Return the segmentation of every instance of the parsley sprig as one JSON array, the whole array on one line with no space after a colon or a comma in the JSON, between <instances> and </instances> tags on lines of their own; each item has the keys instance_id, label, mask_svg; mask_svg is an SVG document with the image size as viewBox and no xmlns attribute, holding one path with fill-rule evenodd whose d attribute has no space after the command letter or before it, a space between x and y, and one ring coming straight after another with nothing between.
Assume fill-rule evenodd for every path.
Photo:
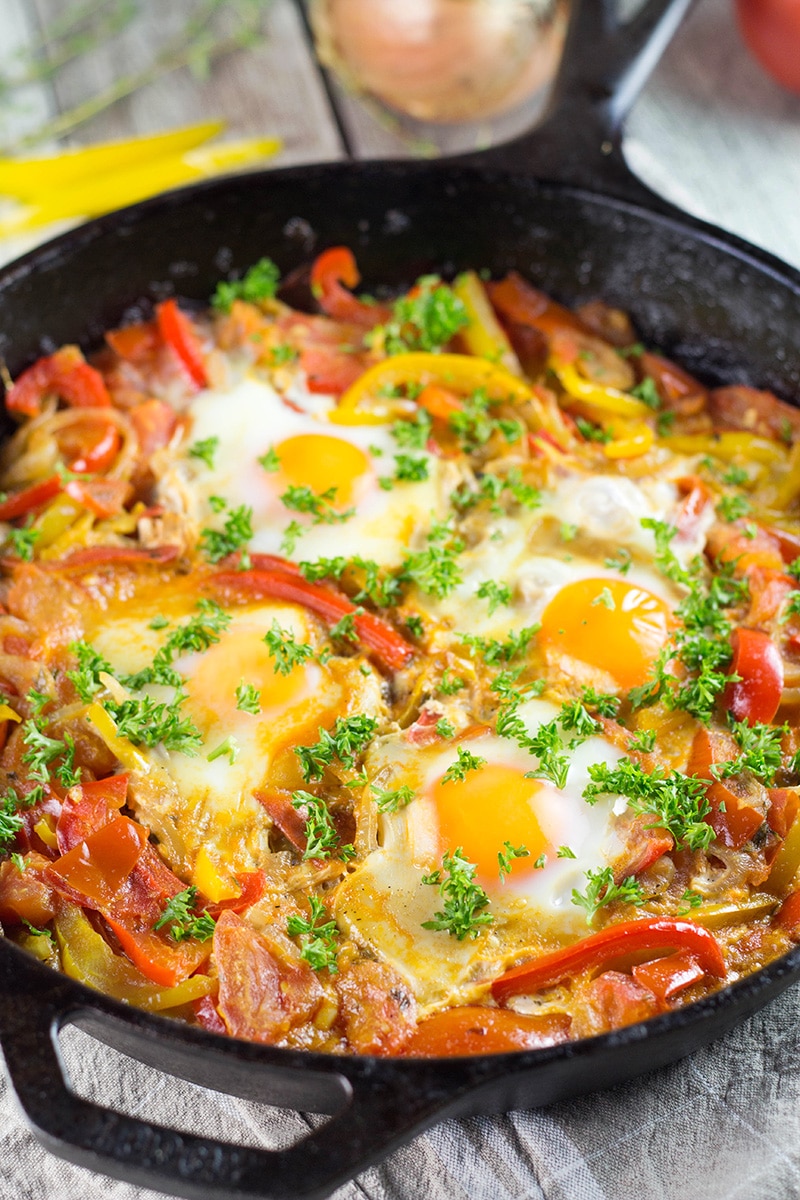
<instances>
[{"instance_id":1,"label":"parsley sprig","mask_svg":"<svg viewBox=\"0 0 800 1200\"><path fill-rule=\"evenodd\" d=\"M223 281L218 284L211 298L211 306L217 312L225 314L230 312L235 300L256 304L275 297L280 280L280 273L276 264L269 257L263 257L246 271L242 279L231 281Z\"/></svg>"},{"instance_id":2,"label":"parsley sprig","mask_svg":"<svg viewBox=\"0 0 800 1200\"><path fill-rule=\"evenodd\" d=\"M677 848L687 847L692 850L706 849L714 839L714 829L703 820L711 810L706 794L707 781L672 770L669 774L660 766L648 773L638 764L624 757L613 768L604 763L591 763L587 769L592 782L584 789L583 796L591 805L602 795L621 795L627 799L629 808L636 814L652 816L654 821L649 828L664 828L673 836Z\"/></svg>"},{"instance_id":3,"label":"parsley sprig","mask_svg":"<svg viewBox=\"0 0 800 1200\"><path fill-rule=\"evenodd\" d=\"M484 911L490 905L489 897L475 880L477 868L465 858L463 848L459 847L452 853L444 853L442 861L442 867L422 877L422 884L437 887L444 902L442 910L435 913L433 920L421 923L423 928L436 931L445 931L460 941L468 937L477 938L484 927L492 923L493 915Z\"/></svg>"},{"instance_id":4,"label":"parsley sprig","mask_svg":"<svg viewBox=\"0 0 800 1200\"><path fill-rule=\"evenodd\" d=\"M197 887L190 885L167 901L161 916L153 926L155 931L165 928L172 939L178 943L191 939L205 942L213 936L215 928L214 918L206 911L198 912L196 907L197 897Z\"/></svg>"},{"instance_id":5,"label":"parsley sprig","mask_svg":"<svg viewBox=\"0 0 800 1200\"><path fill-rule=\"evenodd\" d=\"M325 768L337 760L346 768L353 769L356 761L374 736L378 723L376 718L363 714L356 714L349 717L337 717L332 733L320 726L318 742L311 746L297 746L294 750L300 761L303 777L306 782L318 781L323 777Z\"/></svg>"},{"instance_id":6,"label":"parsley sprig","mask_svg":"<svg viewBox=\"0 0 800 1200\"><path fill-rule=\"evenodd\" d=\"M301 938L301 958L316 971L326 969L332 974L337 974L337 940L339 932L335 920L322 920L327 914L323 901L312 895L308 897L310 912L310 919L296 914L289 915L287 922L287 931L289 936Z\"/></svg>"},{"instance_id":7,"label":"parsley sprig","mask_svg":"<svg viewBox=\"0 0 800 1200\"><path fill-rule=\"evenodd\" d=\"M272 626L263 639L274 662L274 668L275 672L285 676L289 675L295 667L307 661L314 656L314 649L310 644L297 642L293 631L281 627L277 619L273 619Z\"/></svg>"},{"instance_id":8,"label":"parsley sprig","mask_svg":"<svg viewBox=\"0 0 800 1200\"><path fill-rule=\"evenodd\" d=\"M594 870L590 870L585 873L587 887L583 893L573 888L571 899L572 903L585 909L590 923L592 923L598 910L614 902L621 902L637 906L644 902L644 896L640 885L634 876L628 876L619 884L614 883L613 872L610 866Z\"/></svg>"},{"instance_id":9,"label":"parsley sprig","mask_svg":"<svg viewBox=\"0 0 800 1200\"><path fill-rule=\"evenodd\" d=\"M303 856L304 860L330 858L332 852L337 851L340 858L346 861L355 854L352 844L342 845L332 820L330 812L324 799L304 790L299 790L292 793L292 806L304 815L307 844Z\"/></svg>"}]
</instances>

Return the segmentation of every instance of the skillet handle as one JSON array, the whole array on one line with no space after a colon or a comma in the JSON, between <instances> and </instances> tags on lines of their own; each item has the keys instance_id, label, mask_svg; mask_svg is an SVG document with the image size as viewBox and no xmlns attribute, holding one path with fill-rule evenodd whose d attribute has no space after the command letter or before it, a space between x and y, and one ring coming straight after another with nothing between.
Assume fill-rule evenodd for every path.
<instances>
[{"instance_id":1,"label":"skillet handle","mask_svg":"<svg viewBox=\"0 0 800 1200\"><path fill-rule=\"evenodd\" d=\"M639 92L695 0L648 0L633 19L623 25L616 15L616 0L572 0L572 11L560 68L543 121L534 129L505 144L464 158L477 166L524 172L543 180L582 187L671 212L677 210L659 198L630 172L622 153L622 124Z\"/></svg>"},{"instance_id":2,"label":"skillet handle","mask_svg":"<svg viewBox=\"0 0 800 1200\"><path fill-rule=\"evenodd\" d=\"M29 1005L6 994L0 1024L0 1041L13 1088L35 1135L50 1152L92 1170L135 1184L195 1200L318 1200L438 1120L453 1103L453 1098L426 1080L395 1074L380 1079L382 1072L365 1071L353 1087L343 1075L332 1076L343 1102L335 1116L293 1146L279 1150L240 1146L142 1121L81 1098L69 1088L57 1038L59 1029L80 1011L64 1012L63 998L38 994Z\"/></svg>"}]
</instances>

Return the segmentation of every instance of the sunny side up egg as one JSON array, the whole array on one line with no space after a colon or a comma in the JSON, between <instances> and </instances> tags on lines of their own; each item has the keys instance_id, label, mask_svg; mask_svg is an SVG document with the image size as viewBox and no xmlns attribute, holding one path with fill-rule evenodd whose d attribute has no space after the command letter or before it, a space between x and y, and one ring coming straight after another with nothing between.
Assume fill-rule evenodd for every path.
<instances>
[{"instance_id":1,"label":"sunny side up egg","mask_svg":"<svg viewBox=\"0 0 800 1200\"><path fill-rule=\"evenodd\" d=\"M285 776L286 790L304 786L293 749L296 744L314 744L321 730L351 711L371 713L383 710L376 675L362 675L356 658L307 659L281 674L264 638L275 624L319 653L324 641L298 606L261 602L229 612L230 620L214 645L177 655L171 663L184 680L185 699L179 714L192 720L203 739L194 755L158 746L138 748L140 763L131 783L136 815L153 829L172 868L194 877L199 863L210 859L232 881L238 873L269 867L271 819L256 797L259 789L274 785L277 772ZM197 614L197 594L179 584L171 588L140 589L135 606L123 600L106 608L96 629L88 631L93 645L108 661L119 679L149 666L169 635ZM258 693L257 712L242 709L236 690L246 683ZM175 689L151 683L144 690L157 701L171 701Z\"/></svg>"},{"instance_id":2,"label":"sunny side up egg","mask_svg":"<svg viewBox=\"0 0 800 1200\"><path fill-rule=\"evenodd\" d=\"M243 506L252 510L253 537L248 546L252 552L283 554L302 560L337 555L366 558L388 568L399 564L417 529L426 526L446 509L446 463L423 450L413 452L424 478L393 482L399 446L386 425L344 426L327 421L333 400L305 393L295 386L290 400L282 398L267 381L248 375L227 391L207 390L193 400L191 426L180 462L184 495L191 495L197 525L221 528L227 511ZM304 499L297 488L322 498L317 513L304 510ZM211 445L210 464L192 455L192 448L204 444ZM221 513L214 507L224 498L227 508ZM294 522L295 534L286 539L286 530ZM170 477L166 476L161 486L169 491Z\"/></svg>"},{"instance_id":3,"label":"sunny side up egg","mask_svg":"<svg viewBox=\"0 0 800 1200\"><path fill-rule=\"evenodd\" d=\"M591 737L572 748L564 788L528 776L537 759L507 740L488 732L459 743L483 763L460 779L446 779L448 769L457 758L457 743L412 746L401 736L390 736L372 746L364 765L371 780L382 792L406 787L414 797L405 806L379 816L378 846L336 890L336 919L356 941L371 945L408 980L423 1013L456 1003L469 1003L484 994L486 982L511 962L587 933L587 912L573 901L573 891L585 888L585 872L609 864L621 847L615 831L615 801L604 796L591 806L582 797L591 763L615 764L623 755L600 736ZM423 925L435 920L444 902L436 884L423 882L457 848L476 869L475 879L489 898L492 918L478 939L450 937ZM530 735L555 718L558 709L543 700L529 700L518 711ZM508 853L508 845L527 848L527 857L510 858L508 875L501 875L498 853ZM362 800L362 820L372 821L376 795L370 787Z\"/></svg>"}]
</instances>

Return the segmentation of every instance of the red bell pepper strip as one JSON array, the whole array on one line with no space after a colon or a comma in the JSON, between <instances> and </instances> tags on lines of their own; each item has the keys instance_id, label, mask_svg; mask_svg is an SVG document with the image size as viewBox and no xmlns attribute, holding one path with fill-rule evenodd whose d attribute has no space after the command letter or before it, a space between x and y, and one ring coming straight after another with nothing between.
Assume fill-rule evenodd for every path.
<instances>
[{"instance_id":1,"label":"red bell pepper strip","mask_svg":"<svg viewBox=\"0 0 800 1200\"><path fill-rule=\"evenodd\" d=\"M345 352L335 347L322 345L305 347L301 353L299 363L301 369L305 372L308 390L315 394L339 396L348 390L365 371L365 364L361 356Z\"/></svg>"},{"instance_id":2,"label":"red bell pepper strip","mask_svg":"<svg viewBox=\"0 0 800 1200\"><path fill-rule=\"evenodd\" d=\"M607 966L628 954L652 950L686 950L696 958L705 973L722 978L726 973L726 967L717 941L709 931L692 921L680 918L648 918L614 924L567 947L543 955L508 971L492 984L491 991L495 1000L501 1003L515 995L539 991L586 970Z\"/></svg>"},{"instance_id":3,"label":"red bell pepper strip","mask_svg":"<svg viewBox=\"0 0 800 1200\"><path fill-rule=\"evenodd\" d=\"M332 247L318 256L311 268L311 290L323 311L335 320L349 322L368 328L372 327L389 319L390 311L382 305L369 305L359 301L348 289L356 288L361 278L353 253L347 247Z\"/></svg>"},{"instance_id":4,"label":"red bell pepper strip","mask_svg":"<svg viewBox=\"0 0 800 1200\"><path fill-rule=\"evenodd\" d=\"M39 928L47 924L55 914L58 900L54 890L45 879L44 871L49 865L48 860L36 852L29 852L24 858L24 869L20 870L15 863L8 860L0 862L0 922L8 926L20 924L24 920Z\"/></svg>"},{"instance_id":5,"label":"red bell pepper strip","mask_svg":"<svg viewBox=\"0 0 800 1200\"><path fill-rule=\"evenodd\" d=\"M543 292L535 288L513 270L501 281L488 283L487 289L492 305L501 317L515 324L532 327L549 337L555 333L572 332L585 334L590 332L577 315L554 301ZM576 345L575 356L579 352Z\"/></svg>"},{"instance_id":6,"label":"red bell pepper strip","mask_svg":"<svg viewBox=\"0 0 800 1200\"><path fill-rule=\"evenodd\" d=\"M140 361L154 352L162 344L156 321L136 323L106 332L105 339L108 344L120 358L132 362Z\"/></svg>"},{"instance_id":7,"label":"red bell pepper strip","mask_svg":"<svg viewBox=\"0 0 800 1200\"><path fill-rule=\"evenodd\" d=\"M6 395L6 409L11 412L32 417L40 413L42 400L46 395L56 394L70 407L107 407L111 405L111 399L101 374L86 362L78 346L67 345L51 355L40 359L20 375Z\"/></svg>"},{"instance_id":8,"label":"red bell pepper strip","mask_svg":"<svg viewBox=\"0 0 800 1200\"><path fill-rule=\"evenodd\" d=\"M770 828L781 838L785 838L797 817L800 806L800 798L793 789L772 788L768 790L769 800L769 809L767 815L767 821Z\"/></svg>"},{"instance_id":9,"label":"red bell pepper strip","mask_svg":"<svg viewBox=\"0 0 800 1200\"><path fill-rule=\"evenodd\" d=\"M272 822L296 850L304 852L307 846L306 823L292 804L289 796L274 790L256 789L252 792L255 798L264 809Z\"/></svg>"},{"instance_id":10,"label":"red bell pepper strip","mask_svg":"<svg viewBox=\"0 0 800 1200\"><path fill-rule=\"evenodd\" d=\"M43 506L59 494L62 488L61 476L53 475L10 496L0 504L0 521L10 521L35 511Z\"/></svg>"},{"instance_id":11,"label":"red bell pepper strip","mask_svg":"<svg viewBox=\"0 0 800 1200\"><path fill-rule=\"evenodd\" d=\"M160 335L173 351L184 368L189 378L198 390L208 385L208 379L200 340L189 319L179 308L175 299L171 298L156 306L156 319Z\"/></svg>"},{"instance_id":12,"label":"red bell pepper strip","mask_svg":"<svg viewBox=\"0 0 800 1200\"><path fill-rule=\"evenodd\" d=\"M334 625L344 617L353 614L355 629L360 640L382 666L393 671L406 666L414 654L414 648L386 621L372 613L362 612L345 596L325 586L309 582L286 570L252 570L219 573L211 577L211 585L229 596L251 599L278 599L298 604L313 612L329 625Z\"/></svg>"},{"instance_id":13,"label":"red bell pepper strip","mask_svg":"<svg viewBox=\"0 0 800 1200\"><path fill-rule=\"evenodd\" d=\"M215 919L220 912L227 910L237 913L244 912L258 902L266 894L267 880L265 873L260 870L238 874L236 878L242 890L238 896L213 904L209 904L207 910Z\"/></svg>"},{"instance_id":14,"label":"red bell pepper strip","mask_svg":"<svg viewBox=\"0 0 800 1200\"><path fill-rule=\"evenodd\" d=\"M56 834L59 852L64 855L101 827L113 819L126 800L129 776L124 774L110 776L104 779L82 783L70 788L61 808L56 827Z\"/></svg>"},{"instance_id":15,"label":"red bell pepper strip","mask_svg":"<svg viewBox=\"0 0 800 1200\"><path fill-rule=\"evenodd\" d=\"M147 547L116 545L93 546L75 551L59 560L48 561L45 565L48 570L82 569L112 564L127 564L131 565L148 564L159 565L173 561L180 556L180 546L168 545Z\"/></svg>"},{"instance_id":16,"label":"red bell pepper strip","mask_svg":"<svg viewBox=\"0 0 800 1200\"><path fill-rule=\"evenodd\" d=\"M783 662L779 651L767 633L759 630L740 628L733 631L731 673L740 677L739 681L730 683L723 694L723 703L738 721L746 720L749 724L760 723L770 723L776 715L780 703L784 679Z\"/></svg>"},{"instance_id":17,"label":"red bell pepper strip","mask_svg":"<svg viewBox=\"0 0 800 1200\"><path fill-rule=\"evenodd\" d=\"M800 891L794 891L784 901L774 919L775 924L786 931L792 938L797 939L800 935Z\"/></svg>"},{"instance_id":18,"label":"red bell pepper strip","mask_svg":"<svg viewBox=\"0 0 800 1200\"><path fill-rule=\"evenodd\" d=\"M559 1013L535 1015L513 1013L508 1010L476 1006L466 1006L437 1013L421 1022L409 1040L399 1048L403 1056L416 1057L445 1057L512 1052L527 1049L538 1049L568 1041L571 1018L566 1014Z\"/></svg>"},{"instance_id":19,"label":"red bell pepper strip","mask_svg":"<svg viewBox=\"0 0 800 1200\"><path fill-rule=\"evenodd\" d=\"M118 514L123 510L125 499L129 491L129 485L125 480L105 479L95 480L70 480L64 486L64 492L77 503L102 520Z\"/></svg>"},{"instance_id":20,"label":"red bell pepper strip","mask_svg":"<svg viewBox=\"0 0 800 1200\"><path fill-rule=\"evenodd\" d=\"M656 998L663 1004L684 989L704 977L705 972L695 957L687 951L681 951L674 954L645 963L633 966L631 973L636 980L651 991Z\"/></svg>"}]
</instances>

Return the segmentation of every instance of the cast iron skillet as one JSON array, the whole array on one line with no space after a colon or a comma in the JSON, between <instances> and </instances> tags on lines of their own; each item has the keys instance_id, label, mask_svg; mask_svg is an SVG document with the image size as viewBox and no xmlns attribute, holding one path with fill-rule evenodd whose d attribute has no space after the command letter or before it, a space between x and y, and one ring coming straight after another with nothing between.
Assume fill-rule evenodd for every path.
<instances>
[{"instance_id":1,"label":"cast iron skillet","mask_svg":"<svg viewBox=\"0 0 800 1200\"><path fill-rule=\"evenodd\" d=\"M220 277L269 253L285 271L327 246L342 243L353 247L368 285L408 283L421 273L487 266L497 276L513 266L567 304L598 296L632 311L643 340L661 347L709 383L746 381L774 389L789 399L800 397L800 274L770 256L676 211L637 182L624 165L619 136L621 117L692 0L650 0L632 25L617 27L611 0L577 0L552 114L540 130L488 155L444 164L372 163L311 166L202 185L96 220L0 271L1 352L15 374L40 354L64 342L97 343L103 331L170 293L204 301ZM228 1040L127 1007L58 975L0 937L0 1042L16 1094L39 1139L56 1154L137 1184L203 1200L237 1197L321 1197L442 1117L534 1107L617 1083L690 1053L750 1015L800 976L800 949L703 1002L618 1032L540 1051L440 1061L329 1057ZM293 1148L276 1152L232 1146L105 1110L70 1092L57 1047L58 1029L73 1022L137 1059L201 1085L299 1110L336 1114L331 1121Z\"/></svg>"}]
</instances>

